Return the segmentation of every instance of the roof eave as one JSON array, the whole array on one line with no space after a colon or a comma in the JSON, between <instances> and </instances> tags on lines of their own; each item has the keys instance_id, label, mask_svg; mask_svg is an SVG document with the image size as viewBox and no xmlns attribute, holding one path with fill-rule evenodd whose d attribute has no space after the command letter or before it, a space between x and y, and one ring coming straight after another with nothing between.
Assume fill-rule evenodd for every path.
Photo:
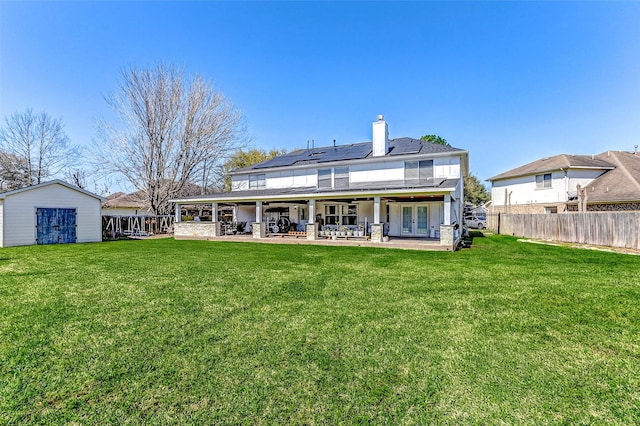
<instances>
[{"instance_id":1,"label":"roof eave","mask_svg":"<svg viewBox=\"0 0 640 426\"><path fill-rule=\"evenodd\" d=\"M450 194L455 192L456 188L446 187L425 187L421 188L368 189L356 191L352 190L348 191L332 192L314 192L291 194L267 195L259 196L258 194L250 196L226 197L218 197L214 196L197 198L174 199L169 201L177 204L219 202L232 202L274 201L281 201L307 199L323 199L356 198L382 196L397 196L414 195L437 194Z\"/></svg>"},{"instance_id":2,"label":"roof eave","mask_svg":"<svg viewBox=\"0 0 640 426\"><path fill-rule=\"evenodd\" d=\"M17 189L0 194L0 199L6 199L6 197L31 190L53 185L58 184L72 190L82 193L86 195L100 200L101 204L102 203L108 200L101 196L88 191L70 184L66 182L59 179L54 180L22 188Z\"/></svg>"},{"instance_id":3,"label":"roof eave","mask_svg":"<svg viewBox=\"0 0 640 426\"><path fill-rule=\"evenodd\" d=\"M293 170L312 169L324 166L345 165L358 164L375 163L381 160L385 161L403 161L409 159L414 159L435 158L451 156L460 156L465 158L466 164L466 169L468 174L468 150L457 149L454 151L436 153L412 154L390 156L389 155L359 159L318 162L296 165L251 169L242 168L237 171L230 171L229 176L257 173L265 173L271 171Z\"/></svg>"},{"instance_id":4,"label":"roof eave","mask_svg":"<svg viewBox=\"0 0 640 426\"><path fill-rule=\"evenodd\" d=\"M522 173L501 177L502 173L493 177L486 179L486 181L493 182L499 180L513 179L514 178L529 176L534 176L543 173L547 173L556 171L573 170L577 169L584 170L601 170L606 171L615 169L614 165L610 167L601 166L603 167L587 166L569 166L565 167L557 167L549 169L540 170L532 172Z\"/></svg>"}]
</instances>

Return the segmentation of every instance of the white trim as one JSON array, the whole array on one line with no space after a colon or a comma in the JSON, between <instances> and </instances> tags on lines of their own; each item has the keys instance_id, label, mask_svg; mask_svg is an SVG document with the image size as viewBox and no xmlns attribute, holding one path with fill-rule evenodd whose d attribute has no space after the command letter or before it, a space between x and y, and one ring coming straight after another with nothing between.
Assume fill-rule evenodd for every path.
<instances>
[{"instance_id":1,"label":"white trim","mask_svg":"<svg viewBox=\"0 0 640 426\"><path fill-rule=\"evenodd\" d=\"M90 192L78 187L58 179L52 181L46 182L10 191L2 193L0 193L0 199L6 199L6 197L32 190L56 184L58 184L67 188L98 199L102 202L106 201L106 199L96 194Z\"/></svg>"},{"instance_id":2,"label":"white trim","mask_svg":"<svg viewBox=\"0 0 640 426\"><path fill-rule=\"evenodd\" d=\"M182 204L211 202L215 201L221 203L246 201L246 202L266 200L284 200L317 199L322 199L329 198L333 199L346 198L361 198L379 196L383 196L387 197L392 196L415 195L430 195L439 194L452 196L456 188L447 188L443 190L442 188L413 188L405 189L399 188L385 190L385 189L366 191L344 191L338 192L308 193L290 194L244 196L215 198L215 193L208 197L176 199L171 200L172 202Z\"/></svg>"}]
</instances>

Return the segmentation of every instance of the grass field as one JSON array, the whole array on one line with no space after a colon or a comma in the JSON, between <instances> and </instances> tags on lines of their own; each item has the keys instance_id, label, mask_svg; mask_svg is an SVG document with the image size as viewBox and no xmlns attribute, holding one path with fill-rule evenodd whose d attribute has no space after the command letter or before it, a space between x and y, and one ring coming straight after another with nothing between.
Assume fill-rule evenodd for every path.
<instances>
[{"instance_id":1,"label":"grass field","mask_svg":"<svg viewBox=\"0 0 640 426\"><path fill-rule=\"evenodd\" d=\"M508 237L475 238L473 248L454 253L391 250L371 248L159 240L0 249L0 424L77 424L377 424L474 423L541 424L640 424L640 257L635 256L520 243Z\"/></svg>"}]
</instances>

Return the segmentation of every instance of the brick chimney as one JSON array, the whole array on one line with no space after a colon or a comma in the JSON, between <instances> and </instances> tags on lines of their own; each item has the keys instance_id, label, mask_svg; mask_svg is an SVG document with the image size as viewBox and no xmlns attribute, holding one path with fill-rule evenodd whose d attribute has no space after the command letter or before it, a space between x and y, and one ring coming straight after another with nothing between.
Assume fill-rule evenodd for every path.
<instances>
[{"instance_id":1,"label":"brick chimney","mask_svg":"<svg viewBox=\"0 0 640 426\"><path fill-rule=\"evenodd\" d=\"M387 153L388 149L388 127L383 115L378 115L377 120L373 124L373 156L383 156Z\"/></svg>"}]
</instances>

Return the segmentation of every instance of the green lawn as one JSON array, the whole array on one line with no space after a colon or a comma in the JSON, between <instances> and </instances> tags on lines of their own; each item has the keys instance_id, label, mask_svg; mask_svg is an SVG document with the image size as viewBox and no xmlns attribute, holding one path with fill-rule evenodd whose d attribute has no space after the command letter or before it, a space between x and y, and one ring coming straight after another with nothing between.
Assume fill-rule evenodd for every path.
<instances>
[{"instance_id":1,"label":"green lawn","mask_svg":"<svg viewBox=\"0 0 640 426\"><path fill-rule=\"evenodd\" d=\"M510 237L475 238L473 248L454 253L392 250L373 248L159 240L0 249L0 424L319 424L359 423L392 424L524 423L533 424L640 423L640 257L636 256L521 243Z\"/></svg>"}]
</instances>

